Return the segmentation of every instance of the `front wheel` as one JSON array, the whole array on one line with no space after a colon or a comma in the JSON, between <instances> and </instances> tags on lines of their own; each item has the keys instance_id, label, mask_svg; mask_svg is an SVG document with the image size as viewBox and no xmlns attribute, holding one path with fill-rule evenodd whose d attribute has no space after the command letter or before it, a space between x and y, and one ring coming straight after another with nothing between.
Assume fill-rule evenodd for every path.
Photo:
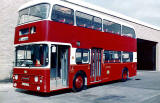
<instances>
[{"instance_id":1,"label":"front wheel","mask_svg":"<svg viewBox=\"0 0 160 103\"><path fill-rule=\"evenodd\" d=\"M78 73L77 73L74 78L73 81L73 86L72 90L75 92L81 91L84 87L85 81L84 76L82 74Z\"/></svg>"},{"instance_id":2,"label":"front wheel","mask_svg":"<svg viewBox=\"0 0 160 103\"><path fill-rule=\"evenodd\" d=\"M122 73L122 82L124 82L128 80L128 70L126 69L124 69Z\"/></svg>"}]
</instances>

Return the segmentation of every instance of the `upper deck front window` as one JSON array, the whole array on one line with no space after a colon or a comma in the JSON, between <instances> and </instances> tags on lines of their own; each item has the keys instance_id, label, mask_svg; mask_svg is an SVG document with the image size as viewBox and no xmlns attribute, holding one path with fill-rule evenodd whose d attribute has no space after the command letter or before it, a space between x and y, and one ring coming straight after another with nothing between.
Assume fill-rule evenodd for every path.
<instances>
[{"instance_id":1,"label":"upper deck front window","mask_svg":"<svg viewBox=\"0 0 160 103\"><path fill-rule=\"evenodd\" d=\"M25 23L39 20L46 19L48 18L50 6L49 4L43 3L45 4L40 4L33 6L29 7L19 11L19 16L18 25L23 24Z\"/></svg>"}]
</instances>

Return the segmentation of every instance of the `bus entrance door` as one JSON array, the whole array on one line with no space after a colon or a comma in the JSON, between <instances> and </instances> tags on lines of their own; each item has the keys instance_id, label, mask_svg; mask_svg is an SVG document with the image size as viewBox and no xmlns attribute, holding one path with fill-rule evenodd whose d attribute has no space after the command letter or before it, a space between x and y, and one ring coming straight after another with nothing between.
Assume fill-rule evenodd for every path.
<instances>
[{"instance_id":1,"label":"bus entrance door","mask_svg":"<svg viewBox=\"0 0 160 103\"><path fill-rule=\"evenodd\" d=\"M67 88L68 86L68 65L69 55L68 57L69 53L69 46L55 45L54 44L51 48L51 63L50 78L50 90L54 90L63 88Z\"/></svg>"},{"instance_id":2,"label":"bus entrance door","mask_svg":"<svg viewBox=\"0 0 160 103\"><path fill-rule=\"evenodd\" d=\"M101 62L102 64L101 59L101 51L103 50L99 49L92 49L91 52L91 77L90 75L91 79L91 82L97 82L101 80L101 64L102 66Z\"/></svg>"}]
</instances>

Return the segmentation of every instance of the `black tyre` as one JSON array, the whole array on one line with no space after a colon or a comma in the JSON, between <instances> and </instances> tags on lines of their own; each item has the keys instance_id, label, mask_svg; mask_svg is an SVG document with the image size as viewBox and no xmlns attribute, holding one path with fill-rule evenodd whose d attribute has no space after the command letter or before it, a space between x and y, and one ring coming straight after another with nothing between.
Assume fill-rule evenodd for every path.
<instances>
[{"instance_id":1,"label":"black tyre","mask_svg":"<svg viewBox=\"0 0 160 103\"><path fill-rule=\"evenodd\" d=\"M72 90L75 92L79 92L79 91L83 90L85 82L85 79L83 78L85 78L83 74L79 73L77 73L74 78L73 81L73 86Z\"/></svg>"},{"instance_id":2,"label":"black tyre","mask_svg":"<svg viewBox=\"0 0 160 103\"><path fill-rule=\"evenodd\" d=\"M124 82L128 80L128 69L124 69L122 72L122 82Z\"/></svg>"}]
</instances>

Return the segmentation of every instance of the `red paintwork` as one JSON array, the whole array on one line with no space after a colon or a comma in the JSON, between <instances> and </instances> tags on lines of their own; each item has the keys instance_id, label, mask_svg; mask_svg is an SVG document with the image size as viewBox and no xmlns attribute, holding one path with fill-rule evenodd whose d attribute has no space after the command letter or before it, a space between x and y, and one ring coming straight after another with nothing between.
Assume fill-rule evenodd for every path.
<instances>
[{"instance_id":1,"label":"red paintwork","mask_svg":"<svg viewBox=\"0 0 160 103\"><path fill-rule=\"evenodd\" d=\"M80 48L93 48L93 47L106 49L107 50L126 51L136 52L136 39L135 39L128 37L117 35L109 33L106 33L94 30L81 27L74 26L66 24L56 22L52 21L42 21L34 23L33 23L20 26L16 28L15 39L15 44L25 43L43 41L49 41L56 42L71 43L72 45L72 47ZM37 27L36 28L36 33L23 36L19 36L19 30L23 28L29 28L33 26ZM24 41L19 41L19 38L22 37L27 37L28 35L29 39L30 40ZM80 41L80 46L78 47L76 44L77 41Z\"/></svg>"},{"instance_id":2,"label":"red paintwork","mask_svg":"<svg viewBox=\"0 0 160 103\"><path fill-rule=\"evenodd\" d=\"M50 69L28 69L18 68L14 68L13 71L13 75L17 74L18 76L18 80L13 79L14 81L12 82L16 83L17 83L16 89L17 88L24 89L33 91L37 91L37 86L40 86L41 90L40 88L40 92L50 92ZM40 78L41 78L42 82L43 83L40 83L40 79L37 83L34 81L34 77L37 76ZM29 83L29 86L23 86L22 83ZM24 73L24 71L27 71L27 73ZM27 80L22 78L28 78Z\"/></svg>"},{"instance_id":3,"label":"red paintwork","mask_svg":"<svg viewBox=\"0 0 160 103\"><path fill-rule=\"evenodd\" d=\"M136 52L137 49L136 44L136 39L131 38L117 35L111 33L107 33L94 30L70 25L56 22L52 21L40 21L38 22L32 23L16 27L14 44L18 44L34 42L45 41L58 42L69 43L73 46L71 47L80 48L90 48L90 49L94 47L98 48L102 48L108 50L123 51ZM84 71L87 77L87 83L88 85L100 83L114 80L121 79L122 77L122 71L124 67L128 68L129 73L129 77L135 76L136 74L137 67L137 63L114 63L108 62L110 63L105 63L102 61L103 57L101 54L101 61L102 73L101 77L96 78L101 81L94 83L93 84L90 75L90 69L91 65L89 64L73 65L69 65L69 75L68 73L69 81L69 85L68 89L73 87L73 79L75 75L79 70ZM23 76L29 76L29 81L25 81L21 79L13 81L18 84L16 88L26 89L29 90L33 91L37 91L36 88L38 85L42 88L39 92L51 92L50 89L50 69L30 69L14 68L13 74L17 74L20 75L20 79ZM36 28L36 33L34 34L30 34L22 36L19 36L19 30L25 28L29 28L33 27L34 25ZM43 83L37 82L39 83L34 83L34 76L42 76L43 78ZM21 84L22 82L26 82L30 84L31 85L30 87L22 86ZM22 37L28 37L29 39L25 41L19 41L19 37L20 39ZM77 46L76 42L80 40L80 46ZM25 75L24 70L28 71ZM107 74L108 69L109 70L109 74Z\"/></svg>"}]
</instances>

